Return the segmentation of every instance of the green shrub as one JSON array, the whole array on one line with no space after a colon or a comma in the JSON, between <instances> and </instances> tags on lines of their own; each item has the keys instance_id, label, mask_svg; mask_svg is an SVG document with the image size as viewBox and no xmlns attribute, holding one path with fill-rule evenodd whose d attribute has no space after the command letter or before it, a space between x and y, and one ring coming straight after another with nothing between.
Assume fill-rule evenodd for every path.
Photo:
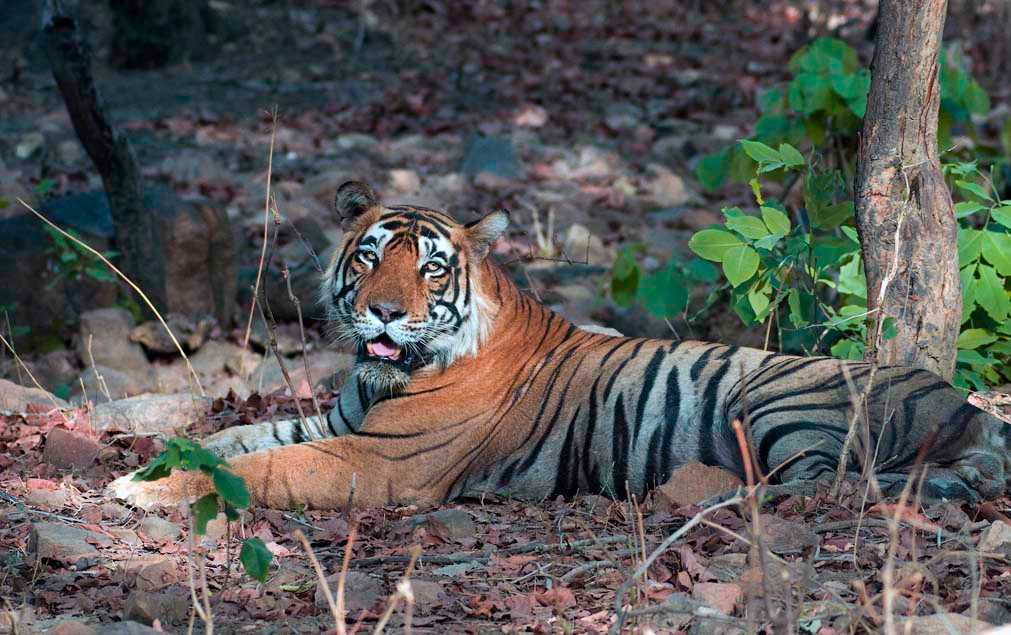
<instances>
[{"instance_id":1,"label":"green shrub","mask_svg":"<svg viewBox=\"0 0 1011 635\"><path fill-rule=\"evenodd\" d=\"M789 64L792 77L786 86L767 89L758 99L761 114L752 137L701 159L696 172L701 184L713 190L728 181L750 183L756 209L723 208L724 224L695 232L688 246L701 260L718 264L720 269L707 275L697 260L683 264L674 259L656 273L644 273L637 262L635 248L620 252L612 274L612 294L619 305L637 301L653 314L669 319L687 309L690 284L720 282L705 302L708 308L719 294L728 293L730 306L746 326L764 324L783 351L831 354L845 359L862 359L866 337L866 283L854 224L853 185L857 137L865 112L871 74L860 65L855 51L839 39L820 38L794 55ZM981 389L990 384L1011 380L1011 210L1011 200L1000 199L1001 175L1008 171L1011 131L1006 125L1001 150L979 146L971 115L989 113L989 98L980 86L961 66L958 56L949 51L942 56L939 137L942 151L950 146L954 129L974 140L974 151L945 152L944 172L958 197L959 249L964 308L955 382L959 387ZM763 194L762 183L781 182L786 193L799 186L803 203L792 208ZM881 333L885 340L895 335L894 322L886 319Z\"/></svg>"}]
</instances>

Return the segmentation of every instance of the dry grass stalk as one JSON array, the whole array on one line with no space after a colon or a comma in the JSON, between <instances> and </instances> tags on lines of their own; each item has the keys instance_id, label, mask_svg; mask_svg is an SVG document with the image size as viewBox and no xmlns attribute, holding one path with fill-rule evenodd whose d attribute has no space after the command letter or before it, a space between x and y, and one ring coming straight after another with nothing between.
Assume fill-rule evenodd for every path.
<instances>
[{"instance_id":1,"label":"dry grass stalk","mask_svg":"<svg viewBox=\"0 0 1011 635\"><path fill-rule=\"evenodd\" d=\"M272 122L271 137L268 155L268 164L266 178L266 190L264 206L263 235L263 240L256 278L254 284L250 310L243 342L243 349L248 348L253 320L264 268L268 238L268 227L270 214L272 169L272 160L276 135L277 117L277 108L275 105L272 115Z\"/></svg>"},{"instance_id":2,"label":"dry grass stalk","mask_svg":"<svg viewBox=\"0 0 1011 635\"><path fill-rule=\"evenodd\" d=\"M92 350L93 340L93 334L89 333L87 345L87 351L90 363L93 370L98 381L100 390L104 394L108 401L113 401L110 391L104 377L99 370L95 361Z\"/></svg>"},{"instance_id":3,"label":"dry grass stalk","mask_svg":"<svg viewBox=\"0 0 1011 635\"><path fill-rule=\"evenodd\" d=\"M56 400L54 396L41 385L28 367L19 356L11 341L10 343L0 332L0 339L6 348L12 355L19 367L23 369L31 380L35 387L43 391L52 404L55 410L59 412L65 423L69 427L71 427L71 423L64 412L62 408Z\"/></svg>"},{"instance_id":4,"label":"dry grass stalk","mask_svg":"<svg viewBox=\"0 0 1011 635\"><path fill-rule=\"evenodd\" d=\"M344 626L342 616L338 611L338 607L328 583L324 572L310 545L309 541L301 530L295 528L293 535L301 544L309 559L317 575L318 581L334 620L336 632L341 632Z\"/></svg>"},{"instance_id":5,"label":"dry grass stalk","mask_svg":"<svg viewBox=\"0 0 1011 635\"><path fill-rule=\"evenodd\" d=\"M206 395L198 376L183 348L161 314L153 304L147 295L125 274L114 265L102 254L78 238L65 231L33 208L22 199L18 197L17 201L36 216L63 236L86 250L101 261L135 291L155 316L166 332L184 361L193 381L202 397Z\"/></svg>"},{"instance_id":6,"label":"dry grass stalk","mask_svg":"<svg viewBox=\"0 0 1011 635\"><path fill-rule=\"evenodd\" d=\"M345 624L346 616L345 596L346 580L349 568L351 556L357 534L357 522L351 524L347 540L341 569L338 581L336 604L337 618L336 617L337 635L346 635L346 628Z\"/></svg>"},{"instance_id":7,"label":"dry grass stalk","mask_svg":"<svg viewBox=\"0 0 1011 635\"><path fill-rule=\"evenodd\" d=\"M397 583L395 592L389 598L386 608L372 634L377 635L383 633L400 599L406 602L404 632L410 634L412 630L412 624L414 597L410 582L410 578L422 549L420 545L416 545L411 548L410 560L401 579Z\"/></svg>"},{"instance_id":8,"label":"dry grass stalk","mask_svg":"<svg viewBox=\"0 0 1011 635\"><path fill-rule=\"evenodd\" d=\"M187 536L188 547L187 552L187 565L188 583L190 591L192 606L200 618L204 622L206 635L213 635L214 629L213 614L210 604L210 596L207 584L206 573L202 557L198 558L202 593L198 598L197 585L193 571L193 561L195 557L195 546L193 537L194 529L192 521Z\"/></svg>"}]
</instances>

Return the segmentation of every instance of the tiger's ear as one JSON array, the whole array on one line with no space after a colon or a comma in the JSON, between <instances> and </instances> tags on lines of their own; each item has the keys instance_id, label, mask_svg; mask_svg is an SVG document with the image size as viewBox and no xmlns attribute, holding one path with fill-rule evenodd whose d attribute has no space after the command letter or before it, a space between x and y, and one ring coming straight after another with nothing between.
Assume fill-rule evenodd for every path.
<instances>
[{"instance_id":1,"label":"tiger's ear","mask_svg":"<svg viewBox=\"0 0 1011 635\"><path fill-rule=\"evenodd\" d=\"M466 232L471 254L475 259L480 260L487 256L491 246L508 228L509 220L509 212L505 210L499 210L488 214L478 220L465 225Z\"/></svg>"},{"instance_id":2,"label":"tiger's ear","mask_svg":"<svg viewBox=\"0 0 1011 635\"><path fill-rule=\"evenodd\" d=\"M338 188L335 197L335 210L340 221L343 229L348 230L359 219L367 213L380 207L379 199L370 186L360 181L347 181Z\"/></svg>"}]
</instances>

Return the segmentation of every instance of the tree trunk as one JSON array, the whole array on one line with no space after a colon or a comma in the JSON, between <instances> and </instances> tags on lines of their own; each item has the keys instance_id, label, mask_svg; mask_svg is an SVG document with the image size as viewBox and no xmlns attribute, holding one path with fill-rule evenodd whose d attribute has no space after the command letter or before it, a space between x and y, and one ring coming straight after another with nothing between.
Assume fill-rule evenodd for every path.
<instances>
[{"instance_id":1,"label":"tree trunk","mask_svg":"<svg viewBox=\"0 0 1011 635\"><path fill-rule=\"evenodd\" d=\"M165 308L165 266L156 218L145 209L143 184L138 164L127 137L111 126L92 77L90 47L79 32L77 19L71 15L70 3L51 0L44 3L42 27L46 42L46 49L54 77L63 97L74 128L87 153L101 176L108 199L115 228L116 247L122 254L122 268L158 307Z\"/></svg>"},{"instance_id":2,"label":"tree trunk","mask_svg":"<svg viewBox=\"0 0 1011 635\"><path fill-rule=\"evenodd\" d=\"M928 369L950 380L954 371L957 338L961 319L961 301L957 249L957 227L951 197L940 169L937 142L937 123L940 92L938 70L939 49L945 16L946 0L881 0L872 79L859 150L855 200L857 224L867 279L869 319L866 358L876 363L905 365ZM883 338L883 323L893 317L897 334L889 339Z\"/></svg>"}]
</instances>

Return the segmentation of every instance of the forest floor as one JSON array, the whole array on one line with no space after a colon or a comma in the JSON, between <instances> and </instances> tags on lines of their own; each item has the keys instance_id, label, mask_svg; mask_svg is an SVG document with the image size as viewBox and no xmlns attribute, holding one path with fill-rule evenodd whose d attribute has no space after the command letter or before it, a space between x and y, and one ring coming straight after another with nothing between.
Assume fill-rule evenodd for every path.
<instances>
[{"instance_id":1,"label":"forest floor","mask_svg":"<svg viewBox=\"0 0 1011 635\"><path fill-rule=\"evenodd\" d=\"M429 10L409 20L379 2L358 46L359 18L344 2L257 4L254 9L216 3L237 27L211 58L157 71L119 72L100 64L95 72L113 119L128 130L146 179L225 208L236 236L243 321L262 241L267 150L275 135L271 182L280 212L324 256L341 235L330 209L333 191L347 177L369 180L389 200L447 208L465 221L496 207L509 207L515 225L498 256L547 304L579 323L599 323L629 334L676 336L762 346L762 337L720 306L697 322L670 325L606 299L607 271L620 247L640 243L647 269L684 250L690 234L719 220L719 207L747 201L747 187L704 193L691 174L700 156L746 136L756 117L755 91L784 79L787 58L817 30L807 23L806 2L743 3L732 11L657 7L663 3L572 3L556 10L503 11L499 3L428 3ZM160 451L161 441L130 426L100 425L101 406L70 406L58 411L37 403L14 413L0 402L0 631L33 632L62 622L89 623L105 633L121 619L183 632L193 618L188 572L195 559L204 563L216 629L221 632L313 632L334 626L321 586L294 531L306 534L334 591L352 526L356 526L346 590L349 623L373 631L405 573L411 548L420 544L422 555L411 573L414 608L395 607L389 628L401 630L408 615L415 632L606 632L616 618L615 591L664 538L703 511L659 492L637 506L592 496L533 505L503 500L469 501L432 512L413 508L381 508L350 517L341 513L254 510L228 530L212 523L210 535L191 547L187 516L181 509L148 513L122 506L104 493L113 477L135 469ZM976 617L990 625L1011 622L1011 501L902 507L878 499L853 482L837 498L782 496L762 502L759 532L747 508L726 507L708 515L657 558L621 603L627 624L640 632L753 632L777 614L775 630L827 634L882 629L887 612L883 592L894 591L893 615L938 615L915 624L919 632L966 632ZM19 195L45 209L48 200L102 187L82 151L40 50L34 44L0 52L0 219L22 211L11 202ZM236 364L218 359L201 371L210 400L192 398L194 416L183 424L196 437L235 424L295 415L294 404L261 344ZM21 352L46 389L66 398L100 399L77 324L19 324L45 335ZM112 392L182 394L189 389L182 360L147 350L149 383L126 379ZM834 26L867 60L869 12L860 3L821 3L834 6ZM242 538L260 536L275 557L263 585L240 573L236 558ZM307 309L308 344L314 360L331 373L347 360L329 352L313 309ZM297 232L282 231L277 255L294 268L314 261ZM212 329L204 345L233 360L245 326ZM1000 77L978 53L979 32L961 34L979 77ZM103 60L110 24L97 12L92 19L98 60ZM20 366L3 353L3 377L25 384ZM989 85L996 109L1007 107L1007 85ZM332 382L315 388L323 409L332 405ZM297 324L280 325L287 341L298 342ZM297 368L299 346L287 346L288 366ZM475 149L476 135L498 141ZM769 549L765 559L751 547L757 541Z\"/></svg>"}]
</instances>

